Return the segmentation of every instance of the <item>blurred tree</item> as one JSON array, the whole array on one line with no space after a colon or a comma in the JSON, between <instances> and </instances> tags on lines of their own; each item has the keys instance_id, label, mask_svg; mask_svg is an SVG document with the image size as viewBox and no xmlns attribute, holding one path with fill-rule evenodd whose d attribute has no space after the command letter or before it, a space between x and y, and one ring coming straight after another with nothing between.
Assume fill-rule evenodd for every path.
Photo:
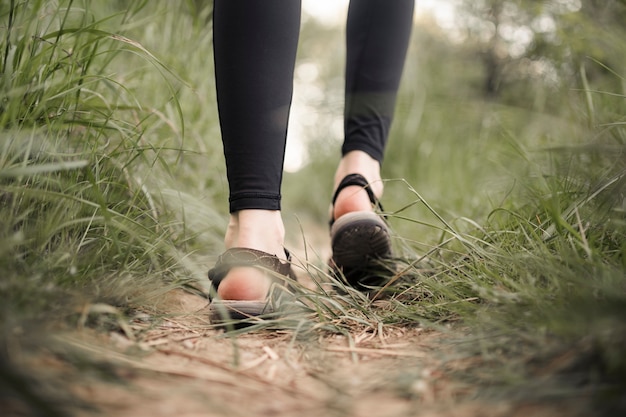
<instances>
[{"instance_id":1,"label":"blurred tree","mask_svg":"<svg viewBox=\"0 0 626 417\"><path fill-rule=\"evenodd\" d=\"M626 27L626 0L555 0L538 2L533 0L463 0L459 7L458 29L465 34L465 44L479 52L484 68L484 78L483 91L486 96L493 97L501 95L503 85L509 85L520 79L529 79L550 83L571 84L588 58L598 61L607 67L619 72L624 71L624 58L626 54ZM586 76L597 77L607 72L600 65L592 65Z\"/></svg>"}]
</instances>

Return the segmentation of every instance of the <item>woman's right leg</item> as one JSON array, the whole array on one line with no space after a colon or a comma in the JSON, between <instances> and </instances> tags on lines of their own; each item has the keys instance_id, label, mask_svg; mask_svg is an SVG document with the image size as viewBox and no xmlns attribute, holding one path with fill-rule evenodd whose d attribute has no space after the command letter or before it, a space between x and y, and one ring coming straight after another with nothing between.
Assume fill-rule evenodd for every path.
<instances>
[{"instance_id":1,"label":"woman's right leg","mask_svg":"<svg viewBox=\"0 0 626 417\"><path fill-rule=\"evenodd\" d=\"M219 115L229 187L229 201L230 219L225 238L226 248L240 247L258 250L284 258L284 231L280 210L280 196L287 127L293 87L293 75L300 23L300 0L266 0L260 1L214 0L214 42L215 72ZM239 300L264 299L270 282L257 268L234 268L219 285L218 292L221 298Z\"/></svg>"}]
</instances>

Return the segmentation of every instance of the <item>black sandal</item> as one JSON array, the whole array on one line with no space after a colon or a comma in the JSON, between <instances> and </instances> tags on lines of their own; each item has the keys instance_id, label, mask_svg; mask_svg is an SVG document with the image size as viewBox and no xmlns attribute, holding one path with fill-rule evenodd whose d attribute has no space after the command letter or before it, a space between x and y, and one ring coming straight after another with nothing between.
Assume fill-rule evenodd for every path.
<instances>
[{"instance_id":1,"label":"black sandal","mask_svg":"<svg viewBox=\"0 0 626 417\"><path fill-rule=\"evenodd\" d=\"M214 267L207 273L212 287L210 293L212 299L209 308L209 316L212 323L218 323L235 322L264 315L270 315L275 312L274 304L268 295L268 300L225 300L214 297L221 282L233 267L253 267L261 269L267 272L273 280L285 287L289 287L289 280L295 281L296 277L291 267L291 254L285 249L287 261L283 262L276 256L262 251L245 248L230 248L220 255Z\"/></svg>"},{"instance_id":2,"label":"black sandal","mask_svg":"<svg viewBox=\"0 0 626 417\"><path fill-rule=\"evenodd\" d=\"M392 257L392 248L389 227L380 214L369 211L359 211L345 214L338 219L331 218L330 228L332 255L330 263L331 269L339 276L344 276L348 284L359 290L368 290L384 283L385 268L382 261ZM371 189L368 182L361 174L350 174L343 178L334 194L332 201L333 207L340 192L348 186L359 186L363 187L375 209L382 212L383 208Z\"/></svg>"}]
</instances>

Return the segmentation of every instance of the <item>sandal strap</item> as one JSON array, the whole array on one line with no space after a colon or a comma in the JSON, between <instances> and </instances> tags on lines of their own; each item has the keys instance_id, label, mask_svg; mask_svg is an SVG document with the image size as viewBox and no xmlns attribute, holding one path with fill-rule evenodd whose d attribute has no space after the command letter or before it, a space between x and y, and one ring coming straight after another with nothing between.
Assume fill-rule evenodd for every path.
<instances>
[{"instance_id":1,"label":"sandal strap","mask_svg":"<svg viewBox=\"0 0 626 417\"><path fill-rule=\"evenodd\" d=\"M372 190L369 183L365 177L360 174L353 173L355 174L349 174L342 179L337 188L333 196L332 201L333 207L340 192L344 189L349 186L359 186L363 188L367 193L370 201L380 212L384 211L382 205ZM335 220L333 217L330 222L331 227Z\"/></svg>"},{"instance_id":2,"label":"sandal strap","mask_svg":"<svg viewBox=\"0 0 626 417\"><path fill-rule=\"evenodd\" d=\"M291 256L288 250L285 248L286 262L281 261L277 256L258 250L246 248L232 248L227 250L219 256L214 267L208 271L208 277L214 289L216 292L221 282L231 269L235 267L258 267L267 269L276 273L295 280L295 276L291 267Z\"/></svg>"}]
</instances>

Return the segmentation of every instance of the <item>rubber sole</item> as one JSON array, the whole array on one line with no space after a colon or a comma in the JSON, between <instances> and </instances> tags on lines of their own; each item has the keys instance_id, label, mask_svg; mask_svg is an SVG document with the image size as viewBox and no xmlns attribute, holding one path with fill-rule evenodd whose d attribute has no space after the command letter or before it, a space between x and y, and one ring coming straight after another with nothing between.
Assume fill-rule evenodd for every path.
<instances>
[{"instance_id":1,"label":"rubber sole","mask_svg":"<svg viewBox=\"0 0 626 417\"><path fill-rule=\"evenodd\" d=\"M231 323L237 328L248 325L255 324L253 318L271 314L274 312L270 302L268 301L253 301L231 300L220 300L214 299L209 306L209 318L212 324L223 325Z\"/></svg>"},{"instance_id":2,"label":"rubber sole","mask_svg":"<svg viewBox=\"0 0 626 417\"><path fill-rule=\"evenodd\" d=\"M348 213L342 216L335 222L331 228L332 266L342 272L349 284L359 288L365 285L378 285L383 279L375 273L375 266L380 264L380 260L392 257L392 245L388 226L376 213L364 211Z\"/></svg>"}]
</instances>

